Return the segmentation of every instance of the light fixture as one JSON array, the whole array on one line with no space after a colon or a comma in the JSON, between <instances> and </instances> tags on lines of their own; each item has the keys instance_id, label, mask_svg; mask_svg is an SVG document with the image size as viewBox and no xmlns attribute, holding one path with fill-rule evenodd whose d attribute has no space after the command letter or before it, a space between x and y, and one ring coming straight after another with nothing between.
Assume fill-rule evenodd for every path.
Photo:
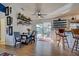
<instances>
[{"instance_id":1,"label":"light fixture","mask_svg":"<svg viewBox=\"0 0 79 59\"><path fill-rule=\"evenodd\" d=\"M58 21L61 21L61 18L59 18Z\"/></svg>"},{"instance_id":2,"label":"light fixture","mask_svg":"<svg viewBox=\"0 0 79 59\"><path fill-rule=\"evenodd\" d=\"M70 19L75 20L76 20L76 17L73 17Z\"/></svg>"}]
</instances>

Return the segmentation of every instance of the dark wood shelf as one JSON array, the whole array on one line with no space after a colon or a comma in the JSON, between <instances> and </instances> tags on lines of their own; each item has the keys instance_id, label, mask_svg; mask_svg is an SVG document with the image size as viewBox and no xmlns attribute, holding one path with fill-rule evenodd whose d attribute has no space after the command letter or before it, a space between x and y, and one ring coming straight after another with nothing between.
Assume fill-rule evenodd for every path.
<instances>
[{"instance_id":1,"label":"dark wood shelf","mask_svg":"<svg viewBox=\"0 0 79 59\"><path fill-rule=\"evenodd\" d=\"M72 23L79 23L79 20L71 20L73 21L69 21Z\"/></svg>"}]
</instances>

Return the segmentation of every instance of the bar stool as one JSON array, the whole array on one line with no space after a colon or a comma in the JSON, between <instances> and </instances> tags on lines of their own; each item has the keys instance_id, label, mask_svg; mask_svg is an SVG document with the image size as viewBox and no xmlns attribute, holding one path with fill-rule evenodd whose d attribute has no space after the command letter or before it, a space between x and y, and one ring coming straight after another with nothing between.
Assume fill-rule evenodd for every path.
<instances>
[{"instance_id":1,"label":"bar stool","mask_svg":"<svg viewBox=\"0 0 79 59\"><path fill-rule=\"evenodd\" d=\"M60 40L59 32L58 29L55 29L56 38L56 42L59 42L57 43L58 45L56 46L59 46Z\"/></svg>"},{"instance_id":2,"label":"bar stool","mask_svg":"<svg viewBox=\"0 0 79 59\"><path fill-rule=\"evenodd\" d=\"M65 35L65 29L59 29L58 32L60 33L56 33L57 36L58 34L60 38L59 41L58 46L59 46L61 39L62 41L63 45L63 49L65 46L65 42L66 42L69 49L69 44L67 39L67 35Z\"/></svg>"},{"instance_id":3,"label":"bar stool","mask_svg":"<svg viewBox=\"0 0 79 59\"><path fill-rule=\"evenodd\" d=\"M72 49L72 53L75 47L76 49L75 48L76 52L78 48L79 50L78 46L79 42L79 29L72 29L73 38L75 39L74 42Z\"/></svg>"}]
</instances>

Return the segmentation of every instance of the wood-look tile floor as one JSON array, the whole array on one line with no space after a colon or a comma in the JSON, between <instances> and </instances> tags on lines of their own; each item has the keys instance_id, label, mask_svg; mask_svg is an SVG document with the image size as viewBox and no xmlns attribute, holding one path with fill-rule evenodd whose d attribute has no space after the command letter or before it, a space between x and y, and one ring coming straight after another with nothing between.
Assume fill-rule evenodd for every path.
<instances>
[{"instance_id":1,"label":"wood-look tile floor","mask_svg":"<svg viewBox=\"0 0 79 59\"><path fill-rule=\"evenodd\" d=\"M15 55L16 56L79 56L79 53L78 52L74 52L72 53L70 48L62 49L62 47L58 47L55 45L57 44L52 41L39 41L39 40L35 43L33 43L28 45L24 45L20 48L16 48L2 45L0 45L0 53L4 52L5 51L9 52L10 53Z\"/></svg>"}]
</instances>

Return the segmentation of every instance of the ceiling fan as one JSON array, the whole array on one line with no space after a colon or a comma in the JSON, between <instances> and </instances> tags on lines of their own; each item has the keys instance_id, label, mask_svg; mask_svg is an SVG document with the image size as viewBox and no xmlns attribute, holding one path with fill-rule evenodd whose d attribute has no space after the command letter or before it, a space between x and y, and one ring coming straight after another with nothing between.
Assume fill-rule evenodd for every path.
<instances>
[{"instance_id":1,"label":"ceiling fan","mask_svg":"<svg viewBox=\"0 0 79 59\"><path fill-rule=\"evenodd\" d=\"M36 6L34 13L31 15L35 15L37 17L42 18L46 15L48 14L45 14L41 13L41 5L43 4L37 3Z\"/></svg>"}]
</instances>

